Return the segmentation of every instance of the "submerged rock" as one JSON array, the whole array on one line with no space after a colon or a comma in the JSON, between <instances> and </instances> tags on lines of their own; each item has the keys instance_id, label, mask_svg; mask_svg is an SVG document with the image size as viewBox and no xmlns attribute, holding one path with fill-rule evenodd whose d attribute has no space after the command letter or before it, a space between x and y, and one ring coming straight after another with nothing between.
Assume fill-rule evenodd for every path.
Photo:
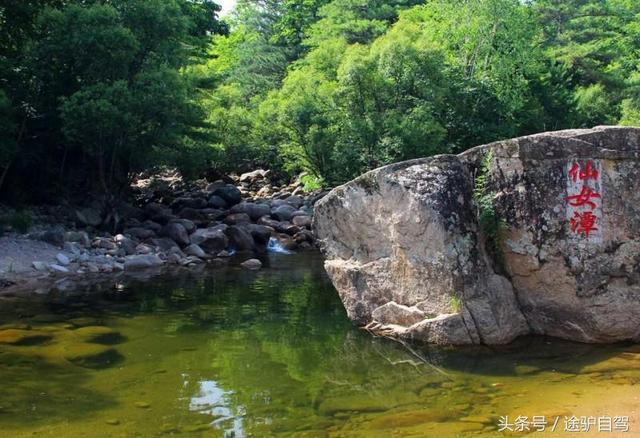
<instances>
[{"instance_id":1,"label":"submerged rock","mask_svg":"<svg viewBox=\"0 0 640 438\"><path fill-rule=\"evenodd\" d=\"M608 342L640 339L640 196L637 182L640 176L640 128L599 127L592 129L546 133L479 146L457 156L443 155L394 164L370 172L334 190L315 205L314 228L326 260L325 267L341 297L350 318L383 334L421 341L448 344L500 344L529 333L548 335L585 342ZM413 308L425 314L423 319L405 318L406 308ZM486 171L481 168L490 157ZM388 308L390 302L402 307ZM484 198L479 208L478 195Z\"/></svg>"},{"instance_id":2,"label":"submerged rock","mask_svg":"<svg viewBox=\"0 0 640 438\"><path fill-rule=\"evenodd\" d=\"M242 263L241 264L242 267L249 270L258 270L262 267L262 263L260 260L256 259L249 259Z\"/></svg>"}]
</instances>

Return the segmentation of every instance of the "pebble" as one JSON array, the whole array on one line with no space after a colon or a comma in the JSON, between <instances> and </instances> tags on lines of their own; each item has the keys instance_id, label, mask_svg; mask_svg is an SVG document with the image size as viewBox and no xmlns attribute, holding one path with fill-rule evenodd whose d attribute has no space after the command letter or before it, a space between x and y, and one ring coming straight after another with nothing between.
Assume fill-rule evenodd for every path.
<instances>
[{"instance_id":1,"label":"pebble","mask_svg":"<svg viewBox=\"0 0 640 438\"><path fill-rule=\"evenodd\" d=\"M52 264L48 267L52 270L56 272L63 273L68 273L71 271L65 267L60 265L54 264Z\"/></svg>"},{"instance_id":2,"label":"pebble","mask_svg":"<svg viewBox=\"0 0 640 438\"><path fill-rule=\"evenodd\" d=\"M33 267L38 271L45 271L47 268L47 264L43 262L39 261L35 261L33 262L32 263Z\"/></svg>"},{"instance_id":3,"label":"pebble","mask_svg":"<svg viewBox=\"0 0 640 438\"><path fill-rule=\"evenodd\" d=\"M58 253L56 256L57 261L63 266L68 266L71 262L69 258L65 255L61 253Z\"/></svg>"}]
</instances>

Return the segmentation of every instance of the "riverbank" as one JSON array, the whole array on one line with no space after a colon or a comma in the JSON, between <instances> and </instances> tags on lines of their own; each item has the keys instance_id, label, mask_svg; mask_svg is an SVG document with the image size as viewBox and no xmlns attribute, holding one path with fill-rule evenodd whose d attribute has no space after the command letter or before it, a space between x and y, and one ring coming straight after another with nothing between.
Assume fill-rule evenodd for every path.
<instances>
[{"instance_id":1,"label":"riverbank","mask_svg":"<svg viewBox=\"0 0 640 438\"><path fill-rule=\"evenodd\" d=\"M325 192L305 192L300 180L279 188L270 183L268 171L258 170L236 177L223 177L213 182L202 180L187 184L175 172L138 179L133 188L134 200L130 203L94 199L81 207L66 206L40 207L20 213L23 222L34 222L27 233L19 233L9 225L0 238L0 293L9 294L32 290L45 290L54 286L76 288L79 282L120 273L137 276L178 269L200 269L206 266L220 267L235 263L248 269L260 269L263 256L270 251L306 251L315 249L315 242L311 228L314 204ZM18 214L5 211L5 217Z\"/></svg>"}]
</instances>

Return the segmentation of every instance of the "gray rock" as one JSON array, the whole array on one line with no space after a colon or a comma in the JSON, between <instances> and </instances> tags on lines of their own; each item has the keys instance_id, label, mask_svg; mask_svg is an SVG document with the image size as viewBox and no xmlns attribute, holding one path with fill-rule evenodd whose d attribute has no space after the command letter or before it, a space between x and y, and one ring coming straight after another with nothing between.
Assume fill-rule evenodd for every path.
<instances>
[{"instance_id":1,"label":"gray rock","mask_svg":"<svg viewBox=\"0 0 640 438\"><path fill-rule=\"evenodd\" d=\"M209 198L208 202L208 206L215 209L224 209L228 207L227 203L224 199L219 196L215 195L214 195Z\"/></svg>"},{"instance_id":2,"label":"gray rock","mask_svg":"<svg viewBox=\"0 0 640 438\"><path fill-rule=\"evenodd\" d=\"M296 209L300 208L303 205L304 201L302 197L295 195L294 195L287 197L285 200L285 202L292 206Z\"/></svg>"},{"instance_id":3,"label":"gray rock","mask_svg":"<svg viewBox=\"0 0 640 438\"><path fill-rule=\"evenodd\" d=\"M170 222L162 229L160 235L171 239L179 245L184 246L188 245L190 242L189 234L187 232L185 228L181 223L177 222Z\"/></svg>"},{"instance_id":4,"label":"gray rock","mask_svg":"<svg viewBox=\"0 0 640 438\"><path fill-rule=\"evenodd\" d=\"M136 254L150 254L154 252L154 248L152 246L145 244L140 244L136 246L135 251Z\"/></svg>"},{"instance_id":5,"label":"gray rock","mask_svg":"<svg viewBox=\"0 0 640 438\"><path fill-rule=\"evenodd\" d=\"M234 213L229 215L224 219L224 223L228 225L232 225L247 224L251 222L250 218L247 214L243 213Z\"/></svg>"},{"instance_id":6,"label":"gray rock","mask_svg":"<svg viewBox=\"0 0 640 438\"><path fill-rule=\"evenodd\" d=\"M133 228L128 228L123 231L123 233L132 237L139 240L144 240L152 238L157 237L156 232L152 229L140 227L131 227ZM157 226L161 227L158 223ZM159 227L158 231L161 229Z\"/></svg>"},{"instance_id":7,"label":"gray rock","mask_svg":"<svg viewBox=\"0 0 640 438\"><path fill-rule=\"evenodd\" d=\"M600 127L592 129L546 133L484 145L456 156L445 155L399 163L374 170L334 190L315 205L314 228L326 260L325 267L340 295L351 319L390 336L446 344L501 344L528 333L548 335L585 342L611 342L631 339L639 341L640 279L636 265L640 257L639 191L636 184L640 175L640 130L635 128ZM491 151L494 157L487 175L486 194L492 199L495 216L506 224L499 241L479 221L473 194L474 180L483 159ZM430 316L408 327L375 321L381 307L391 302L417 309ZM588 234L582 227L590 227L590 222L578 221L588 211L596 217ZM578 196L584 187L600 195L586 198Z\"/></svg>"},{"instance_id":8,"label":"gray rock","mask_svg":"<svg viewBox=\"0 0 640 438\"><path fill-rule=\"evenodd\" d=\"M269 227L261 225L255 224L248 224L247 228L251 234L255 242L262 247L266 248L272 233L273 229Z\"/></svg>"},{"instance_id":9,"label":"gray rock","mask_svg":"<svg viewBox=\"0 0 640 438\"><path fill-rule=\"evenodd\" d=\"M238 251L254 251L256 247L253 237L250 232L246 228L234 225L227 228L225 232L229 240L230 245Z\"/></svg>"},{"instance_id":10,"label":"gray rock","mask_svg":"<svg viewBox=\"0 0 640 438\"><path fill-rule=\"evenodd\" d=\"M262 216L257 222L260 226L261 225L270 227L274 229L277 229L280 223L279 221L266 216Z\"/></svg>"},{"instance_id":11,"label":"gray rock","mask_svg":"<svg viewBox=\"0 0 640 438\"><path fill-rule=\"evenodd\" d=\"M67 266L70 265L71 261L70 260L65 254L59 253L56 256L57 261L63 266Z\"/></svg>"},{"instance_id":12,"label":"gray rock","mask_svg":"<svg viewBox=\"0 0 640 438\"><path fill-rule=\"evenodd\" d=\"M158 238L156 239L152 239L151 242L154 246L165 252L170 250L173 248L179 248L177 244L173 239L167 238Z\"/></svg>"},{"instance_id":13,"label":"gray rock","mask_svg":"<svg viewBox=\"0 0 640 438\"><path fill-rule=\"evenodd\" d=\"M160 266L164 264L164 261L154 254L149 254L145 255L133 255L125 257L124 270L137 270L150 268Z\"/></svg>"},{"instance_id":14,"label":"gray rock","mask_svg":"<svg viewBox=\"0 0 640 438\"><path fill-rule=\"evenodd\" d=\"M56 264L51 264L48 266L51 271L55 273L67 274L70 273L69 269L64 266L63 266Z\"/></svg>"},{"instance_id":15,"label":"gray rock","mask_svg":"<svg viewBox=\"0 0 640 438\"><path fill-rule=\"evenodd\" d=\"M226 248L228 244L228 239L224 232L226 225L223 227L214 227L203 229L199 229L190 236L191 243L200 246L207 254L216 254Z\"/></svg>"},{"instance_id":16,"label":"gray rock","mask_svg":"<svg viewBox=\"0 0 640 438\"><path fill-rule=\"evenodd\" d=\"M266 170L258 169L251 172L244 173L240 175L239 182L250 182L261 181L268 177L271 171Z\"/></svg>"},{"instance_id":17,"label":"gray rock","mask_svg":"<svg viewBox=\"0 0 640 438\"><path fill-rule=\"evenodd\" d=\"M271 214L272 216L280 221L290 221L296 209L290 205L284 204L279 206L272 209Z\"/></svg>"},{"instance_id":18,"label":"gray rock","mask_svg":"<svg viewBox=\"0 0 640 438\"><path fill-rule=\"evenodd\" d=\"M32 264L35 270L40 271L46 271L47 269L47 264L43 262L39 261L33 261Z\"/></svg>"},{"instance_id":19,"label":"gray rock","mask_svg":"<svg viewBox=\"0 0 640 438\"><path fill-rule=\"evenodd\" d=\"M271 211L269 205L262 203L242 202L242 203L235 205L231 210L232 213L243 213L247 215L252 221L257 221L260 217L269 215Z\"/></svg>"},{"instance_id":20,"label":"gray rock","mask_svg":"<svg viewBox=\"0 0 640 438\"><path fill-rule=\"evenodd\" d=\"M250 259L245 261L240 265L244 268L248 270L257 270L261 269L262 265L261 261L257 259Z\"/></svg>"},{"instance_id":21,"label":"gray rock","mask_svg":"<svg viewBox=\"0 0 640 438\"><path fill-rule=\"evenodd\" d=\"M231 206L240 203L242 199L241 193L239 189L231 184L228 184L223 187L217 188L212 194L220 197L225 200L226 203Z\"/></svg>"},{"instance_id":22,"label":"gray rock","mask_svg":"<svg viewBox=\"0 0 640 438\"><path fill-rule=\"evenodd\" d=\"M117 246L111 239L103 237L97 237L92 241L92 246L96 248L101 248L107 250L116 250Z\"/></svg>"},{"instance_id":23,"label":"gray rock","mask_svg":"<svg viewBox=\"0 0 640 438\"><path fill-rule=\"evenodd\" d=\"M184 249L185 254L201 258L205 258L206 257L206 253L204 251L199 245L195 244L191 244Z\"/></svg>"},{"instance_id":24,"label":"gray rock","mask_svg":"<svg viewBox=\"0 0 640 438\"><path fill-rule=\"evenodd\" d=\"M121 234L119 234L113 237L118 247L124 251L124 255L132 255L136 253L136 243L131 239Z\"/></svg>"}]
</instances>

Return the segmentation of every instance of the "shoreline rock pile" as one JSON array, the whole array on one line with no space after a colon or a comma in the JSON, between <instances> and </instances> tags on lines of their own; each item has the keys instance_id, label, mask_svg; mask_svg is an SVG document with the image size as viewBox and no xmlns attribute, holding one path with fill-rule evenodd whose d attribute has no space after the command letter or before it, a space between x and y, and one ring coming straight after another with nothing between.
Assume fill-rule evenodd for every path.
<instances>
[{"instance_id":1,"label":"shoreline rock pile","mask_svg":"<svg viewBox=\"0 0 640 438\"><path fill-rule=\"evenodd\" d=\"M299 180L286 187L275 187L269 183L269 171L257 170L232 179L227 177L210 183L205 180L186 184L175 173L138 181L134 187L139 205L120 204L113 208L97 202L80 209L55 209L56 218L44 221L50 224L25 236L12 235L0 238L5 240L5 251L0 250L0 278L16 278L29 273L62 275L124 271L133 271L169 265L192 267L206 263L223 267L234 255L234 260L247 269L260 269L261 263L256 258L265 254L271 245L290 251L301 251L315 248L315 240L311 229L313 205L324 193L318 192L306 195ZM21 257L13 255L26 245L31 245L31 251ZM103 229L113 229L119 232L107 233ZM9 241L17 250L11 251Z\"/></svg>"}]
</instances>

